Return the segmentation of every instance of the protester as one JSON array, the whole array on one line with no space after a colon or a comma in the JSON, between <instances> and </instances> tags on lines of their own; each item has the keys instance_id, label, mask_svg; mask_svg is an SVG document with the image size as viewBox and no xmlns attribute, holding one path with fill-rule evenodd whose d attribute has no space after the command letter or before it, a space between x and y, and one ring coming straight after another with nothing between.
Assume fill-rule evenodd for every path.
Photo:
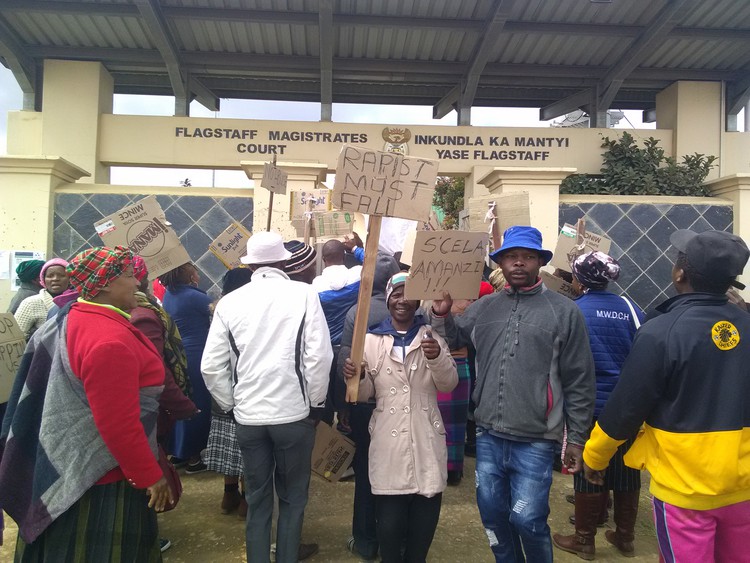
<instances>
[{"instance_id":1,"label":"protester","mask_svg":"<svg viewBox=\"0 0 750 563\"><path fill-rule=\"evenodd\" d=\"M618 380L622 366L630 351L634 336L644 317L643 312L628 299L607 291L609 282L617 280L620 273L620 264L607 254L596 251L579 256L572 264L573 286L582 295L575 300L584 315L594 359L596 375L596 400L594 412L594 422L598 418ZM616 531L607 530L605 536L609 542L617 546L629 545L626 555L631 555L641 486L640 471L624 466L623 457L634 441L635 434L618 448L606 471L605 483L603 487L588 483L580 472L574 475L575 500L574 535L553 534L553 544L559 548L578 555L584 559L593 559L595 555L595 538L597 527L607 521L607 506L610 490L614 491L614 517Z\"/></svg>"},{"instance_id":2,"label":"protester","mask_svg":"<svg viewBox=\"0 0 750 563\"><path fill-rule=\"evenodd\" d=\"M187 370L191 392L190 397L201 412L190 419L177 422L173 432L170 451L177 466L187 461L185 472L189 474L199 473L208 469L201 458L201 452L206 447L210 426L211 398L201 375L200 367L202 355L210 324L210 297L198 287L199 275L197 268L190 262L159 276L159 282L167 288L163 301L163 307L174 321L179 331L187 358Z\"/></svg>"},{"instance_id":3,"label":"protester","mask_svg":"<svg viewBox=\"0 0 750 563\"><path fill-rule=\"evenodd\" d=\"M477 503L495 561L553 561L552 547L547 517L549 513L549 495L556 444L562 440L563 425L568 424L568 442L565 455L567 468L574 473L581 469L581 451L591 423L595 397L595 380L593 360L582 314L571 300L544 288L538 270L552 258L552 253L542 248L541 232L530 226L515 226L505 230L502 247L490 255L501 267L507 284L502 291L486 297L468 307L462 316L454 318L450 315L452 298L432 302L432 325L454 349L472 343L477 354L477 383L473 398L476 405L474 416L477 427Z\"/></svg>"},{"instance_id":4,"label":"protester","mask_svg":"<svg viewBox=\"0 0 750 563\"><path fill-rule=\"evenodd\" d=\"M253 281L222 298L217 304L203 357L202 370L206 383L219 407L225 412L233 411L237 425L237 438L243 457L248 515L246 523L246 546L248 563L268 562L271 546L271 523L274 484L279 498L279 512L276 543L276 562L283 563L298 562L303 517L308 495L316 419L324 405L332 354L328 330L317 294L309 285L291 280L282 270L292 254L285 249L280 235L275 232L260 232L252 236L247 242L247 255L241 260L253 270ZM232 355L236 356L236 368L232 371Z\"/></svg>"},{"instance_id":5,"label":"protester","mask_svg":"<svg viewBox=\"0 0 750 563\"><path fill-rule=\"evenodd\" d=\"M23 300L27 298L38 294L42 288L42 286L39 278L41 270L44 265L44 260L27 260L18 264L16 268L16 275L20 284L18 289L12 299L8 308L7 312L14 314Z\"/></svg>"},{"instance_id":6,"label":"protester","mask_svg":"<svg viewBox=\"0 0 750 563\"><path fill-rule=\"evenodd\" d=\"M39 279L42 289L35 295L28 297L21 302L14 315L19 326L28 341L33 334L47 319L47 315L53 304L53 298L64 292L69 287L69 277L66 269L68 262L60 258L53 258L45 263L39 272Z\"/></svg>"},{"instance_id":7,"label":"protester","mask_svg":"<svg viewBox=\"0 0 750 563\"><path fill-rule=\"evenodd\" d=\"M285 249L292 253L283 270L291 280L311 284L316 275L316 271L315 267L317 255L316 250L308 244L295 240L284 243Z\"/></svg>"},{"instance_id":8,"label":"protester","mask_svg":"<svg viewBox=\"0 0 750 563\"><path fill-rule=\"evenodd\" d=\"M379 406L373 413L369 426L371 437L369 457L369 475L376 506L378 539L383 563L422 562L426 560L439 518L443 492L447 477L447 450L445 442L445 431L437 404L437 391L450 392L458 382L456 368L446 344L441 337L434 335L422 316L415 316L420 301L407 300L404 294L407 274L399 272L390 279L386 292L386 301L390 314L382 323L369 329L365 339L362 366L358 368L347 358L344 370L345 378L360 377L358 401L367 401L374 398Z\"/></svg>"},{"instance_id":9,"label":"protester","mask_svg":"<svg viewBox=\"0 0 750 563\"><path fill-rule=\"evenodd\" d=\"M369 456L370 436L368 426L376 403L372 400L347 405L343 418L352 431L350 435L356 446L352 467L355 473L355 484L352 521L352 535L347 542L347 549L352 553L369 561L375 559L379 550L376 525L375 502L369 479ZM367 326L378 325L390 316L386 303L385 292L390 277L399 272L398 262L390 255L378 251L376 262ZM343 371L345 361L350 355L357 305L350 308L347 314L342 333L337 369L338 378L343 381L344 376Z\"/></svg>"},{"instance_id":10,"label":"protester","mask_svg":"<svg viewBox=\"0 0 750 563\"><path fill-rule=\"evenodd\" d=\"M229 514L237 510L238 516L244 520L247 515L247 503L239 488L241 478L243 474L242 457L236 435L236 425L232 411L225 412L212 400L211 424L205 456L205 462L208 469L224 475L224 492L220 507L223 514ZM237 289L250 282L252 277L252 272L249 268L237 267L226 272L222 279L222 298Z\"/></svg>"},{"instance_id":11,"label":"protester","mask_svg":"<svg viewBox=\"0 0 750 563\"><path fill-rule=\"evenodd\" d=\"M678 253L671 275L677 295L657 307L661 314L645 323L639 330L615 388L596 423L584 450L585 476L592 484L603 485L605 469L620 445L638 432L638 436L624 458L629 467L646 468L650 472L657 540L662 561L746 561L750 521L750 488L747 481L750 462L750 380L747 376L750 350L743 339L750 338L750 315L727 301L726 292L746 265L750 252L742 238L726 232L709 230L699 234L685 230L674 231L669 240ZM609 538L622 553L632 553L632 545L619 527Z\"/></svg>"},{"instance_id":12,"label":"protester","mask_svg":"<svg viewBox=\"0 0 750 563\"><path fill-rule=\"evenodd\" d=\"M165 373L162 360L149 340L128 322L128 311L136 307L136 286L130 250L120 246L113 248L91 248L77 255L66 269L82 300L63 310L54 322L46 323L32 338L21 361L1 433L5 445L0 468L0 506L17 522L19 529L15 561L68 561L75 552L90 561L160 561L156 511L161 511L173 500L156 457L156 419Z\"/></svg>"}]
</instances>

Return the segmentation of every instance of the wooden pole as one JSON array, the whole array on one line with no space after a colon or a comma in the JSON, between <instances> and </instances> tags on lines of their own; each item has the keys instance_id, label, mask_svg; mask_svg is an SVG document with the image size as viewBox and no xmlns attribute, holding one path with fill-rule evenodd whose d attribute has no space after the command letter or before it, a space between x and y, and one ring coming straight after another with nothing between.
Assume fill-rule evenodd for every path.
<instances>
[{"instance_id":1,"label":"wooden pole","mask_svg":"<svg viewBox=\"0 0 750 563\"><path fill-rule=\"evenodd\" d=\"M268 212L267 225L267 231L271 231L272 215L274 196L274 191L271 190L270 192ZM274 167L276 166L277 158L275 154L272 162Z\"/></svg>"},{"instance_id":2,"label":"wooden pole","mask_svg":"<svg viewBox=\"0 0 750 563\"><path fill-rule=\"evenodd\" d=\"M360 284L350 357L355 366L359 367L362 361L365 336L367 329L372 290L380 236L382 216L370 215L368 234L365 249L365 255ZM360 378L355 376L347 381L346 402L351 403L357 403Z\"/></svg>"},{"instance_id":3,"label":"wooden pole","mask_svg":"<svg viewBox=\"0 0 750 563\"><path fill-rule=\"evenodd\" d=\"M311 230L314 228L312 224L312 213L314 201L312 195L306 199L306 208L304 228L304 243L309 245L311 234Z\"/></svg>"}]
</instances>

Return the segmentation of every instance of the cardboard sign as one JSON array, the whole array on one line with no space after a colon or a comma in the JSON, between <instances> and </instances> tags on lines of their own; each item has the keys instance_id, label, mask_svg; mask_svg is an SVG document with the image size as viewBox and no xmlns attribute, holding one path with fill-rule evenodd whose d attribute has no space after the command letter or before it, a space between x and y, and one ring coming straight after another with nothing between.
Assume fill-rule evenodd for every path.
<instances>
[{"instance_id":1,"label":"cardboard sign","mask_svg":"<svg viewBox=\"0 0 750 563\"><path fill-rule=\"evenodd\" d=\"M540 276L545 286L550 290L575 300L578 295L573 288L572 284L563 279L543 270L540 271Z\"/></svg>"},{"instance_id":2,"label":"cardboard sign","mask_svg":"<svg viewBox=\"0 0 750 563\"><path fill-rule=\"evenodd\" d=\"M17 323L14 317L11 313L0 313L0 404L7 402L10 396L13 384L20 360L24 352L26 344L24 335Z\"/></svg>"},{"instance_id":3,"label":"cardboard sign","mask_svg":"<svg viewBox=\"0 0 750 563\"><path fill-rule=\"evenodd\" d=\"M331 190L324 188L306 191L292 191L290 197L290 220L295 221L304 220L307 209L307 202L309 198L313 198L312 212L326 212L331 210Z\"/></svg>"},{"instance_id":4,"label":"cardboard sign","mask_svg":"<svg viewBox=\"0 0 750 563\"><path fill-rule=\"evenodd\" d=\"M154 279L158 276L189 262L190 256L181 244L177 235L167 224L164 213L154 196L149 196L120 210L95 224L95 229L106 246L122 245L128 247L133 253L142 256L148 269L150 279Z\"/></svg>"},{"instance_id":5,"label":"cardboard sign","mask_svg":"<svg viewBox=\"0 0 750 563\"><path fill-rule=\"evenodd\" d=\"M263 176L261 180L261 186L276 194L286 195L288 174L284 171L271 163L264 163L264 169Z\"/></svg>"},{"instance_id":6,"label":"cardboard sign","mask_svg":"<svg viewBox=\"0 0 750 563\"><path fill-rule=\"evenodd\" d=\"M502 234L508 227L519 225L531 225L529 198L528 192L510 192L479 197L470 199L469 208L468 230L477 231L488 231L490 223L484 221L488 211L488 204L494 200L495 204L494 212L497 218L499 233Z\"/></svg>"},{"instance_id":7,"label":"cardboard sign","mask_svg":"<svg viewBox=\"0 0 750 563\"><path fill-rule=\"evenodd\" d=\"M417 231L411 267L405 290L405 294L408 299L440 299L443 291L448 291L453 299L478 299L479 291L489 234L451 230L449 231Z\"/></svg>"},{"instance_id":8,"label":"cardboard sign","mask_svg":"<svg viewBox=\"0 0 750 563\"><path fill-rule=\"evenodd\" d=\"M209 246L209 250L224 264L227 269L232 269L242 265L240 258L246 255L247 251L247 242L252 234L237 222L233 222L230 226L221 233Z\"/></svg>"},{"instance_id":9,"label":"cardboard sign","mask_svg":"<svg viewBox=\"0 0 750 563\"><path fill-rule=\"evenodd\" d=\"M376 151L344 144L339 157L336 170L333 199L334 205L339 209L389 217L397 217L429 222L434 190L438 169L438 161L422 158L406 157L400 154Z\"/></svg>"},{"instance_id":10,"label":"cardboard sign","mask_svg":"<svg viewBox=\"0 0 750 563\"><path fill-rule=\"evenodd\" d=\"M352 462L355 450L355 446L352 441L326 423L319 423L316 429L316 434L312 457L311 469L313 473L329 481L334 482L338 481Z\"/></svg>"},{"instance_id":11,"label":"cardboard sign","mask_svg":"<svg viewBox=\"0 0 750 563\"><path fill-rule=\"evenodd\" d=\"M566 223L561 230L550 265L564 271L571 272L571 264L577 256L594 251L600 251L608 254L611 244L611 240L601 235L588 231L584 232L584 239L585 247L579 251L576 247L576 227Z\"/></svg>"},{"instance_id":12,"label":"cardboard sign","mask_svg":"<svg viewBox=\"0 0 750 563\"><path fill-rule=\"evenodd\" d=\"M313 213L313 220L315 228L315 234L319 237L336 237L351 234L353 229L354 217L352 213L344 211L331 211L333 212Z\"/></svg>"}]
</instances>

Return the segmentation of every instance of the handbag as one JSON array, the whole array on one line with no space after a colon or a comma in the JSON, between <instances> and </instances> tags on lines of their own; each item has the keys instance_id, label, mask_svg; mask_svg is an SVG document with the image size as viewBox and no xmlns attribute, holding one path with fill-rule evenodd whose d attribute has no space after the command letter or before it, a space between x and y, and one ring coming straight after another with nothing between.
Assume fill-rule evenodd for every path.
<instances>
[{"instance_id":1,"label":"handbag","mask_svg":"<svg viewBox=\"0 0 750 563\"><path fill-rule=\"evenodd\" d=\"M172 494L173 504L165 503L164 513L174 509L177 505L182 492L182 484L177 470L169 460L161 445L158 445L158 462L161 468L168 486Z\"/></svg>"}]
</instances>

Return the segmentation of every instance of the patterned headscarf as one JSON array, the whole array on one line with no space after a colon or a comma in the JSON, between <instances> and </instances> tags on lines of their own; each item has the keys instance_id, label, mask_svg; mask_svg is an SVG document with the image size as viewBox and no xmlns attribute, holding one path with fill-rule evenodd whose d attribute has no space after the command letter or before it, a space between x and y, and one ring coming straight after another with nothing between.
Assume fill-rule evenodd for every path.
<instances>
[{"instance_id":1,"label":"patterned headscarf","mask_svg":"<svg viewBox=\"0 0 750 563\"><path fill-rule=\"evenodd\" d=\"M84 300L89 300L97 295L106 286L121 275L124 271L133 261L133 254L129 249L123 246L115 246L114 248L104 247L95 247L83 251L73 258L67 268L71 283L79 292Z\"/></svg>"},{"instance_id":2,"label":"patterned headscarf","mask_svg":"<svg viewBox=\"0 0 750 563\"><path fill-rule=\"evenodd\" d=\"M148 270L145 262L140 255L133 255L133 261L134 275L138 281L138 282L142 282L144 278L148 277Z\"/></svg>"},{"instance_id":3,"label":"patterned headscarf","mask_svg":"<svg viewBox=\"0 0 750 563\"><path fill-rule=\"evenodd\" d=\"M614 281L619 277L620 269L619 263L615 259L604 253L599 251L595 251L577 257L572 265L572 272L574 276L584 287L592 289L604 289L610 281Z\"/></svg>"},{"instance_id":4,"label":"patterned headscarf","mask_svg":"<svg viewBox=\"0 0 750 563\"><path fill-rule=\"evenodd\" d=\"M40 282L42 286L46 288L44 278L46 272L50 267L57 266L62 266L63 268L67 268L69 264L67 261L61 258L53 258L45 262L40 271L39 276Z\"/></svg>"},{"instance_id":5,"label":"patterned headscarf","mask_svg":"<svg viewBox=\"0 0 750 563\"><path fill-rule=\"evenodd\" d=\"M408 272L400 272L395 274L390 278L386 287L386 304L388 304L391 295L397 286L405 284L408 277Z\"/></svg>"}]
</instances>

